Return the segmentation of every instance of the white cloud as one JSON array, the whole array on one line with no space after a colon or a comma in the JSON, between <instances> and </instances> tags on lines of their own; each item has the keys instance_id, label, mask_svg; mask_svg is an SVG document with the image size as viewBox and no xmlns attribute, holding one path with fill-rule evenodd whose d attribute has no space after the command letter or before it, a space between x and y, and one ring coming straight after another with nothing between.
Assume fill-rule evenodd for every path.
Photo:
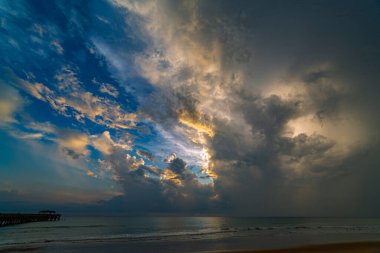
<instances>
[{"instance_id":1,"label":"white cloud","mask_svg":"<svg viewBox=\"0 0 380 253\"><path fill-rule=\"evenodd\" d=\"M100 88L100 91L116 98L119 94L119 93L115 87L109 84L102 84Z\"/></svg>"},{"instance_id":2,"label":"white cloud","mask_svg":"<svg viewBox=\"0 0 380 253\"><path fill-rule=\"evenodd\" d=\"M95 78L92 80L92 84L93 83L100 86L99 89L100 92L107 94L113 97L117 98L119 94L118 90L112 85L107 83L102 83L98 82Z\"/></svg>"},{"instance_id":3,"label":"white cloud","mask_svg":"<svg viewBox=\"0 0 380 253\"><path fill-rule=\"evenodd\" d=\"M51 42L51 46L55 49L58 54L62 54L64 53L64 49L63 48L59 42L58 40L54 40Z\"/></svg>"},{"instance_id":4,"label":"white cloud","mask_svg":"<svg viewBox=\"0 0 380 253\"><path fill-rule=\"evenodd\" d=\"M14 116L15 113L20 110L23 104L23 100L17 91L13 88L7 85L1 80L0 81L0 91L1 89L0 96L0 123L9 123L16 122L16 120Z\"/></svg>"},{"instance_id":5,"label":"white cloud","mask_svg":"<svg viewBox=\"0 0 380 253\"><path fill-rule=\"evenodd\" d=\"M69 66L63 66L61 70L55 75L55 79L58 81L58 86L60 90L68 90L73 91L80 89L80 85L81 83L77 77L77 75L73 69Z\"/></svg>"},{"instance_id":6,"label":"white cloud","mask_svg":"<svg viewBox=\"0 0 380 253\"><path fill-rule=\"evenodd\" d=\"M38 131L42 133L48 134L52 134L56 133L56 127L49 122L43 122L45 123L37 122L32 122L26 126L28 127L26 128L36 131Z\"/></svg>"},{"instance_id":7,"label":"white cloud","mask_svg":"<svg viewBox=\"0 0 380 253\"><path fill-rule=\"evenodd\" d=\"M79 155L86 155L90 152L89 151L87 147L89 144L89 138L87 134L76 132L63 132L61 135L63 136L58 139L57 138L57 143L63 148L74 152Z\"/></svg>"},{"instance_id":8,"label":"white cloud","mask_svg":"<svg viewBox=\"0 0 380 253\"><path fill-rule=\"evenodd\" d=\"M157 87L162 94L158 99L171 101L168 106L177 114L178 123L170 131L176 134L170 134L163 129L159 130L168 143L172 143L171 148L188 162L203 166L208 163L207 144L207 138L214 136L212 122L214 117L229 117L228 89L222 87L229 72L222 69L222 55L219 41L209 36L210 41L204 44L204 28L200 21L196 2L179 2L180 8L174 10L172 5L168 2L136 1L115 1L114 3L127 9L129 13L138 17L134 19L128 15L128 21L136 21L135 26L140 29L140 34L148 46L144 52L135 55L135 65L141 76ZM175 108L184 101L176 101L175 93L179 93L191 101L194 111L188 112L189 108ZM159 102L161 107L164 101L158 101ZM183 90L189 93L183 95ZM156 107L150 103L150 107ZM147 101L144 97L143 102Z\"/></svg>"},{"instance_id":9,"label":"white cloud","mask_svg":"<svg viewBox=\"0 0 380 253\"><path fill-rule=\"evenodd\" d=\"M31 133L29 134L24 134L19 136L19 138L24 139L39 139L43 137L44 135L41 133Z\"/></svg>"},{"instance_id":10,"label":"white cloud","mask_svg":"<svg viewBox=\"0 0 380 253\"><path fill-rule=\"evenodd\" d=\"M135 156L130 156L132 155L127 154L126 158L125 156L126 161L125 166L126 164L126 169L129 171L134 171L138 169L140 165L144 165L144 160L140 158L140 159Z\"/></svg>"},{"instance_id":11,"label":"white cloud","mask_svg":"<svg viewBox=\"0 0 380 253\"><path fill-rule=\"evenodd\" d=\"M108 131L104 131L101 135L97 136L91 136L91 142L92 146L105 155L111 155L113 151L114 148L119 148L125 150L130 150L132 149L130 141L124 142L117 142L113 141Z\"/></svg>"},{"instance_id":12,"label":"white cloud","mask_svg":"<svg viewBox=\"0 0 380 253\"><path fill-rule=\"evenodd\" d=\"M97 96L83 89L74 71L68 67L64 67L56 76L59 87L58 91L53 90L41 83L32 83L20 79L21 87L32 96L42 101L49 103L51 107L66 117L73 117L82 123L84 119L112 128L127 129L135 126L135 122L137 118L136 114L127 112L115 101L102 97Z\"/></svg>"}]
</instances>

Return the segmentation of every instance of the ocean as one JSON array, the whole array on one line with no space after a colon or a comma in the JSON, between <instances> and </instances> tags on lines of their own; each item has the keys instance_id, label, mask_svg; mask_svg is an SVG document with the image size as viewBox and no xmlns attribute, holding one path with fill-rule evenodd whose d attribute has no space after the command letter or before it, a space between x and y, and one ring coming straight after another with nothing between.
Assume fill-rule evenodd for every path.
<instances>
[{"instance_id":1,"label":"ocean","mask_svg":"<svg viewBox=\"0 0 380 253\"><path fill-rule=\"evenodd\" d=\"M150 245L154 246L159 241L163 246L162 252L174 242L179 246L186 245L186 251L183 247L181 252L186 252L206 250L222 250L232 248L236 249L237 245L241 245L241 248L265 248L335 242L380 240L380 219L344 218L254 218L232 217L105 217L78 217L64 216L61 221L53 222L37 222L4 227L0 227L0 248L39 245L53 245L53 248L67 244L84 244L88 245L93 243L124 244L132 243L138 251L140 244L144 244L144 253ZM159 252L157 249L151 252Z\"/></svg>"}]
</instances>

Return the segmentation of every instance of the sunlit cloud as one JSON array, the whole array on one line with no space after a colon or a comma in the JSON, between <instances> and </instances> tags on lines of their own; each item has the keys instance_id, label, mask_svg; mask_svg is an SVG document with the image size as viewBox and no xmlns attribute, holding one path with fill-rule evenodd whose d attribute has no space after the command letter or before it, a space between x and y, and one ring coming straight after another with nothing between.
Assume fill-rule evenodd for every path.
<instances>
[{"instance_id":1,"label":"sunlit cloud","mask_svg":"<svg viewBox=\"0 0 380 253\"><path fill-rule=\"evenodd\" d=\"M137 117L136 113L129 113L125 111L117 104L115 102L103 97L96 96L92 93L84 90L80 85L80 82L72 70L64 67L61 74L61 72L54 77L58 80L59 92L56 92L41 83L33 83L23 80L18 80L22 88L35 98L48 103L51 107L61 114L67 117L73 117L82 123L85 119L113 128L127 129L135 126L135 122Z\"/></svg>"},{"instance_id":2,"label":"sunlit cloud","mask_svg":"<svg viewBox=\"0 0 380 253\"><path fill-rule=\"evenodd\" d=\"M88 151L87 147L89 143L89 137L85 134L78 133L74 132L65 132L67 133L63 133L63 135L62 139L58 140L59 145L65 150L70 153L73 152L73 155L87 155L89 151Z\"/></svg>"},{"instance_id":3,"label":"sunlit cloud","mask_svg":"<svg viewBox=\"0 0 380 253\"><path fill-rule=\"evenodd\" d=\"M109 132L105 130L101 135L97 136L91 136L91 143L96 149L100 151L105 155L109 155L113 152L113 148L119 148L125 150L130 150L132 149L130 141L123 143L114 142L111 137Z\"/></svg>"},{"instance_id":4,"label":"sunlit cloud","mask_svg":"<svg viewBox=\"0 0 380 253\"><path fill-rule=\"evenodd\" d=\"M0 46L3 68L0 83L0 137L10 161L10 168L26 172L30 169L16 158L21 154L31 158L38 157L41 161L35 163L35 175L46 173L47 154L53 158L52 182L58 185L51 194L44 194L46 201L92 202L102 200L102 205L117 202L126 210L141 210L154 213L198 210L211 213L224 212L253 215L301 212L307 210L328 208L325 202L330 190L336 199L343 194L344 182L360 179L351 191L363 196L376 187L370 179L378 177L379 119L375 110L378 106L378 58L377 13L370 3L360 3L363 13L348 5L343 9L336 2L320 3L317 9L308 4L294 6L294 2L280 2L274 10L271 3L249 1L232 4L227 1L170 1L100 0L84 5L51 3L58 15L47 15L37 12L40 3L19 1L15 10L10 3L2 7ZM30 187L20 187L25 181L11 177L10 172L0 176L16 184L13 188L7 185L0 189L12 191L22 199L34 199L42 190L27 194ZM364 203L362 199L348 196L352 203ZM75 186L80 194L75 196ZM73 184L67 183L74 176Z\"/></svg>"},{"instance_id":5,"label":"sunlit cloud","mask_svg":"<svg viewBox=\"0 0 380 253\"><path fill-rule=\"evenodd\" d=\"M15 89L6 85L3 80L0 80L0 86L2 93L1 91L0 98L0 125L3 124L7 124L18 121L14 118L14 114L20 110L23 104L23 100Z\"/></svg>"}]
</instances>

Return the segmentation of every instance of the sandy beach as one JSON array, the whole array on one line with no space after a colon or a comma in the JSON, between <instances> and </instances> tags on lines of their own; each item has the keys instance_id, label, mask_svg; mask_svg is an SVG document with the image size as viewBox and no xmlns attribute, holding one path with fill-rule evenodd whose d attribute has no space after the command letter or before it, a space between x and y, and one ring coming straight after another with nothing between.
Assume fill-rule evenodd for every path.
<instances>
[{"instance_id":1,"label":"sandy beach","mask_svg":"<svg viewBox=\"0 0 380 253\"><path fill-rule=\"evenodd\" d=\"M210 253L303 253L301 252L310 253L369 253L380 253L380 242L355 242L353 243L326 244L324 245L312 245L300 247L285 248L277 249L250 250L234 251L219 251L207 252Z\"/></svg>"},{"instance_id":2,"label":"sandy beach","mask_svg":"<svg viewBox=\"0 0 380 253\"><path fill-rule=\"evenodd\" d=\"M17 246L0 248L0 253L32 252L39 253L54 252L52 253L65 252L75 253L78 252L109 252L113 253L130 252L139 252L146 253L150 252L167 253L185 252L188 253L299 253L303 252L308 253L380 253L380 241L364 241L358 242L336 243L320 244L290 247L278 247L270 248L270 247L246 249L231 249L232 244L226 244L228 250L212 250L216 245L210 247L209 243L203 241L191 242L176 242L172 243L164 242L132 243L118 242L103 242L81 243L76 243L38 244L26 246ZM235 245L236 248L244 247L244 245Z\"/></svg>"}]
</instances>

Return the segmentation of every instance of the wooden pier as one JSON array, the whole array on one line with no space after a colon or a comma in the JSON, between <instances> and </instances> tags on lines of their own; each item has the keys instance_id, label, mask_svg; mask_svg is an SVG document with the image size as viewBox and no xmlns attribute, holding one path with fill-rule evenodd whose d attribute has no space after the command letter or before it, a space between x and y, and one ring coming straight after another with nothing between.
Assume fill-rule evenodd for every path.
<instances>
[{"instance_id":1,"label":"wooden pier","mask_svg":"<svg viewBox=\"0 0 380 253\"><path fill-rule=\"evenodd\" d=\"M58 214L53 211L40 211L40 212L36 214L20 213L0 213L0 227L19 224L32 222L51 221L56 221L60 220L62 214Z\"/></svg>"}]
</instances>

